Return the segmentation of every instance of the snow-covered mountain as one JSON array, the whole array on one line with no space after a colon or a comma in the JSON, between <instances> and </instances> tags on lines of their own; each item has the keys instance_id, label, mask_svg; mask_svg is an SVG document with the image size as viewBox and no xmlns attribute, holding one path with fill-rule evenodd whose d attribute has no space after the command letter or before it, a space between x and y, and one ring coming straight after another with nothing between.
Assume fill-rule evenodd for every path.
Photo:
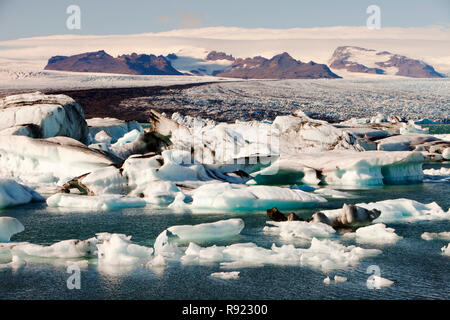
<instances>
[{"instance_id":1,"label":"snow-covered mountain","mask_svg":"<svg viewBox=\"0 0 450 320\"><path fill-rule=\"evenodd\" d=\"M440 78L445 76L436 71L433 67L420 60L412 59L402 55L391 53L387 51L379 51L353 46L339 46L334 52L329 62L331 68L336 69L343 69L350 72L381 74L394 75L418 78Z\"/></svg>"}]
</instances>

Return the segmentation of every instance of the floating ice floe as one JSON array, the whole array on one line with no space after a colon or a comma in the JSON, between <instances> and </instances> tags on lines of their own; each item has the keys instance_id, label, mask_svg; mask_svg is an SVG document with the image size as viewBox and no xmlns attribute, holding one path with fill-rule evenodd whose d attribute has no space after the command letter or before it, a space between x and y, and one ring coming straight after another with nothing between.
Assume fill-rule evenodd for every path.
<instances>
[{"instance_id":1,"label":"floating ice floe","mask_svg":"<svg viewBox=\"0 0 450 320\"><path fill-rule=\"evenodd\" d=\"M299 190L270 186L250 186L226 183L212 183L201 186L193 191L191 195L193 199L192 203L186 206L191 210L195 210L199 211L207 209L230 210L262 210L273 207L277 207L281 209L293 209L298 208L311 207L317 204L326 202L325 199L317 195Z\"/></svg>"},{"instance_id":2,"label":"floating ice floe","mask_svg":"<svg viewBox=\"0 0 450 320\"><path fill-rule=\"evenodd\" d=\"M450 240L450 232L433 233L425 232L421 235L421 238L427 241L434 240L434 239L445 240Z\"/></svg>"},{"instance_id":3,"label":"floating ice floe","mask_svg":"<svg viewBox=\"0 0 450 320\"><path fill-rule=\"evenodd\" d=\"M354 195L349 193L327 188L319 188L321 189L317 189L313 192L315 193L325 197L335 198L340 199L347 199L355 197Z\"/></svg>"},{"instance_id":4,"label":"floating ice floe","mask_svg":"<svg viewBox=\"0 0 450 320\"><path fill-rule=\"evenodd\" d=\"M428 169L424 170L424 175L425 173L424 180L426 182L450 182L450 168L442 167L439 169Z\"/></svg>"},{"instance_id":5,"label":"floating ice floe","mask_svg":"<svg viewBox=\"0 0 450 320\"><path fill-rule=\"evenodd\" d=\"M280 247L272 245L271 249L262 248L253 243L244 243L234 244L224 247L215 246L203 248L193 243L190 244L181 260L183 264L221 263L221 267L235 267L238 265L241 267L270 264L277 265L291 265L304 266L327 271L342 269L357 265L364 258L378 255L382 251L375 249L365 249L354 246L345 246L337 242L326 239L320 240L313 238L309 249L296 248L292 245L284 245Z\"/></svg>"},{"instance_id":6,"label":"floating ice floe","mask_svg":"<svg viewBox=\"0 0 450 320\"><path fill-rule=\"evenodd\" d=\"M88 257L93 255L96 249L96 242L94 239L86 240L78 240L72 239L58 242L51 245L41 245L29 243L16 243L18 244L11 243L8 248L10 249L12 253L23 257L57 258L62 259L70 259Z\"/></svg>"},{"instance_id":7,"label":"floating ice floe","mask_svg":"<svg viewBox=\"0 0 450 320\"><path fill-rule=\"evenodd\" d=\"M376 151L357 152L347 151L329 151L331 152L313 153L304 153L291 158L287 158L282 156L268 167L251 174L258 184L277 183L282 183L284 177L288 177L288 183L299 183L316 184L323 183L333 185L356 186L354 187L406 183L414 183L422 181L423 177L422 165L424 160L423 154L416 152L398 152ZM320 175L321 179L317 178Z\"/></svg>"},{"instance_id":8,"label":"floating ice floe","mask_svg":"<svg viewBox=\"0 0 450 320\"><path fill-rule=\"evenodd\" d=\"M25 229L21 222L18 220L12 217L0 217L0 242L9 242L11 237L15 234L19 233L25 230Z\"/></svg>"},{"instance_id":9,"label":"floating ice floe","mask_svg":"<svg viewBox=\"0 0 450 320\"><path fill-rule=\"evenodd\" d=\"M237 218L234 219L222 220L215 222L209 223L205 223L194 225L188 225L172 226L167 229L170 233L179 238L179 240L188 242L197 240L200 241L209 240L209 241L226 239L240 234L240 233L244 227L244 220Z\"/></svg>"},{"instance_id":10,"label":"floating ice floe","mask_svg":"<svg viewBox=\"0 0 450 320\"><path fill-rule=\"evenodd\" d=\"M365 227L359 228L353 233L348 233L344 234L343 238L348 239L355 239L355 241L362 244L381 245L394 244L402 238L395 233L395 229L391 228L387 228L385 224L379 223Z\"/></svg>"},{"instance_id":11,"label":"floating ice floe","mask_svg":"<svg viewBox=\"0 0 450 320\"><path fill-rule=\"evenodd\" d=\"M30 188L26 186L20 184L14 181L15 180L0 179L0 209L13 206L24 204L31 202L46 201L41 195Z\"/></svg>"},{"instance_id":12,"label":"floating ice floe","mask_svg":"<svg viewBox=\"0 0 450 320\"><path fill-rule=\"evenodd\" d=\"M369 210L376 209L381 211L381 215L374 221L378 222L414 221L427 220L446 220L450 219L450 211L444 211L438 204L434 202L427 204L423 204L414 200L406 199L400 198L402 199L393 199L376 202L355 204L355 205ZM336 209L334 210L321 210L329 219L337 217L342 213L342 209Z\"/></svg>"},{"instance_id":13,"label":"floating ice floe","mask_svg":"<svg viewBox=\"0 0 450 320\"><path fill-rule=\"evenodd\" d=\"M279 235L281 239L287 241L291 241L297 239L311 240L314 238L328 238L333 236L337 232L332 227L326 224L318 222L309 223L304 221L286 221L282 222L268 221L266 223L270 226L265 226L263 230L264 233L272 235Z\"/></svg>"},{"instance_id":14,"label":"floating ice floe","mask_svg":"<svg viewBox=\"0 0 450 320\"><path fill-rule=\"evenodd\" d=\"M219 278L225 280L232 280L239 279L239 276L240 272L238 271L233 271L229 272L219 272L213 273L212 272L211 277Z\"/></svg>"},{"instance_id":15,"label":"floating ice floe","mask_svg":"<svg viewBox=\"0 0 450 320\"><path fill-rule=\"evenodd\" d=\"M0 130L7 128L22 126L24 129L28 126L30 129L26 135L35 138L48 138L58 136L67 136L82 142L87 142L88 136L88 129L81 106L68 96L64 95L47 95L39 92L35 92L9 96L0 99ZM15 133L19 135L25 133Z\"/></svg>"},{"instance_id":16,"label":"floating ice floe","mask_svg":"<svg viewBox=\"0 0 450 320\"><path fill-rule=\"evenodd\" d=\"M104 264L114 266L124 266L148 263L153 257L153 248L137 245L130 242L131 236L127 236L120 234L112 234L97 245L99 264Z\"/></svg>"},{"instance_id":17,"label":"floating ice floe","mask_svg":"<svg viewBox=\"0 0 450 320\"><path fill-rule=\"evenodd\" d=\"M448 245L441 248L442 254L446 256L450 256L450 242Z\"/></svg>"},{"instance_id":18,"label":"floating ice floe","mask_svg":"<svg viewBox=\"0 0 450 320\"><path fill-rule=\"evenodd\" d=\"M146 206L146 202L140 198L128 196L116 195L87 196L58 193L51 196L47 199L47 205L51 207L72 208L91 210L110 210L126 208L137 208Z\"/></svg>"},{"instance_id":19,"label":"floating ice floe","mask_svg":"<svg viewBox=\"0 0 450 320\"><path fill-rule=\"evenodd\" d=\"M388 279L379 276L374 275L368 278L366 282L369 289L380 289L383 287L388 287L392 286L394 282Z\"/></svg>"},{"instance_id":20,"label":"floating ice floe","mask_svg":"<svg viewBox=\"0 0 450 320\"><path fill-rule=\"evenodd\" d=\"M348 280L347 277L344 277L336 275L334 277L334 282L337 283L342 283L347 281Z\"/></svg>"}]
</instances>

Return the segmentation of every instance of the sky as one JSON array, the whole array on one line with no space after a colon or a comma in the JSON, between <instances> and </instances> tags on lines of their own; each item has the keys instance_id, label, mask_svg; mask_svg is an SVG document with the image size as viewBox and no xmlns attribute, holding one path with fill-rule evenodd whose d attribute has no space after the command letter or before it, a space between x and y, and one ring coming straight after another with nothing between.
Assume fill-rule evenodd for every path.
<instances>
[{"instance_id":1,"label":"sky","mask_svg":"<svg viewBox=\"0 0 450 320\"><path fill-rule=\"evenodd\" d=\"M365 9L370 5L378 5L381 10L381 25L387 27L417 27L438 25L450 27L450 0L316 0L312 1L292 0L168 0L161 1L149 0L41 0L37 1L21 0L0 0L0 41L27 37L63 34L103 35L114 34L130 34L167 31L177 29L219 26L234 26L248 28L275 28L279 29L333 26L365 26L368 15ZM69 15L65 11L69 5L78 5L81 10L81 30L70 30L65 26Z\"/></svg>"}]
</instances>

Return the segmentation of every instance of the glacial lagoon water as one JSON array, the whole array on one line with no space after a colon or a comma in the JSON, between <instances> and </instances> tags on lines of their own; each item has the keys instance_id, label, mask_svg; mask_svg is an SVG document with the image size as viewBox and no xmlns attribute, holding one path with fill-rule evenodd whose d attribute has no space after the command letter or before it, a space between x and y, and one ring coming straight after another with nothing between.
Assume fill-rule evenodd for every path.
<instances>
[{"instance_id":1,"label":"glacial lagoon water","mask_svg":"<svg viewBox=\"0 0 450 320\"><path fill-rule=\"evenodd\" d=\"M450 299L450 257L441 255L441 248L449 242L439 240L427 241L421 239L422 232L437 232L450 231L450 221L425 221L409 223L387 223L402 239L394 245L381 246L357 244L363 248L379 248L384 253L372 258L366 258L358 265L343 271L329 272L331 279L335 275L348 277L348 282L326 285L322 281L328 274L305 267L267 265L263 267L239 268L224 270L216 263L208 265L183 265L175 262L161 268L110 269L100 268L95 259L91 259L87 267L81 269L81 289L68 290L66 283L69 276L64 260L50 259L35 259L20 269L0 268L0 299ZM222 241L198 243L203 246L222 245L243 242L252 242L269 249L273 242L278 245L284 244L279 238L265 234L262 230L267 219L265 212L218 213L196 215L171 213L166 210L148 208L119 210L108 212L64 212L49 208L41 203L2 210L0 214L17 218L24 224L26 230L14 236L11 241L26 241L38 244L48 244L67 239L87 239L99 232L122 233L132 236L132 240L138 244L152 246L157 235L169 226L185 224L195 224L220 220L230 216L243 218L245 226L240 236ZM346 191L357 195L352 199L333 199L319 208L296 211L307 216L320 209L341 207L344 202L349 203L368 202L399 198L409 198L425 203L436 201L445 211L450 208L450 189L448 183L424 183L415 185L389 186L364 190ZM390 288L368 289L365 282L369 276L366 271L371 264L379 266L382 276L395 282ZM211 277L211 272L240 271L240 278L235 280L224 280ZM355 244L352 239L343 244Z\"/></svg>"}]
</instances>

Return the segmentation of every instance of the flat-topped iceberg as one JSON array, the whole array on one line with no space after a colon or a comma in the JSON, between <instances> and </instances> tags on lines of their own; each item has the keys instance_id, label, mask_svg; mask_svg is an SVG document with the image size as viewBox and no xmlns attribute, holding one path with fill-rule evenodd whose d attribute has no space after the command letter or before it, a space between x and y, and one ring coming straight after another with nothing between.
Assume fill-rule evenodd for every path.
<instances>
[{"instance_id":1,"label":"flat-topped iceberg","mask_svg":"<svg viewBox=\"0 0 450 320\"><path fill-rule=\"evenodd\" d=\"M146 206L146 202L140 198L127 196L117 195L86 196L60 193L56 193L47 199L47 205L51 207L60 208L85 209L86 210L104 210L102 211L126 208L137 208Z\"/></svg>"},{"instance_id":2,"label":"flat-topped iceberg","mask_svg":"<svg viewBox=\"0 0 450 320\"><path fill-rule=\"evenodd\" d=\"M187 207L192 210L212 209L225 210L262 210L273 207L277 207L281 209L290 209L311 207L317 204L326 202L326 199L312 193L286 188L271 186L250 186L226 183L212 183L201 186L194 190L191 194L193 201Z\"/></svg>"},{"instance_id":3,"label":"flat-topped iceberg","mask_svg":"<svg viewBox=\"0 0 450 320\"><path fill-rule=\"evenodd\" d=\"M295 181L308 184L317 184L321 182L327 184L334 185L357 186L370 186L379 185L418 182L422 181L423 177L422 165L424 161L423 155L418 152L403 152L369 151L363 152L341 151L331 151L319 153L306 153L293 157L281 157L270 166L252 174L254 181L259 184L272 183L276 182L280 183L286 175L289 183L295 183Z\"/></svg>"},{"instance_id":4,"label":"flat-topped iceberg","mask_svg":"<svg viewBox=\"0 0 450 320\"><path fill-rule=\"evenodd\" d=\"M0 242L9 242L12 236L25 230L25 229L21 222L18 220L12 217L0 217Z\"/></svg>"},{"instance_id":5,"label":"flat-topped iceberg","mask_svg":"<svg viewBox=\"0 0 450 320\"><path fill-rule=\"evenodd\" d=\"M330 226L326 224L318 222L309 223L304 221L286 221L282 222L269 221L265 222L270 226L265 226L263 230L265 234L274 235L278 235L283 240L287 241L291 241L297 239L311 240L314 238L326 238L331 237L336 234L336 231Z\"/></svg>"},{"instance_id":6,"label":"flat-topped iceberg","mask_svg":"<svg viewBox=\"0 0 450 320\"><path fill-rule=\"evenodd\" d=\"M48 138L58 136L66 136L82 142L86 144L88 137L88 129L81 106L71 98L65 95L47 95L39 92L35 92L9 96L0 99L0 130L13 127L34 125L29 132L29 136L35 138Z\"/></svg>"},{"instance_id":7,"label":"flat-topped iceberg","mask_svg":"<svg viewBox=\"0 0 450 320\"><path fill-rule=\"evenodd\" d=\"M375 209L381 211L381 215L374 221L378 222L414 221L427 220L450 220L450 210L446 212L436 203L434 202L428 204L424 204L414 200L406 199L391 199L377 202L365 203L358 203L357 206L370 210ZM321 210L325 215L330 218L338 217L342 213L342 209L336 209L334 210Z\"/></svg>"},{"instance_id":8,"label":"flat-topped iceberg","mask_svg":"<svg viewBox=\"0 0 450 320\"><path fill-rule=\"evenodd\" d=\"M15 180L0 179L0 209L13 206L24 204L31 202L38 201L46 201L41 195L30 188L26 186L20 184L14 181Z\"/></svg>"},{"instance_id":9,"label":"flat-topped iceberg","mask_svg":"<svg viewBox=\"0 0 450 320\"><path fill-rule=\"evenodd\" d=\"M310 247L306 249L300 248L296 248L292 245L284 245L280 247L274 245L269 249L260 247L253 243L243 243L233 244L225 247L215 246L203 248L193 243L190 244L181 260L183 264L221 263L221 267L228 268L262 265L282 265L303 266L321 270L325 272L341 269L346 269L351 266L357 266L363 258L379 255L382 251L375 249L365 249L354 246L345 246L337 242L326 239L320 240L313 238Z\"/></svg>"},{"instance_id":10,"label":"flat-topped iceberg","mask_svg":"<svg viewBox=\"0 0 450 320\"><path fill-rule=\"evenodd\" d=\"M356 242L363 244L381 245L394 244L402 238L395 233L395 229L391 228L387 228L385 224L379 223L365 227L358 228L355 233L346 233L343 238L351 239L355 239Z\"/></svg>"},{"instance_id":11,"label":"flat-topped iceberg","mask_svg":"<svg viewBox=\"0 0 450 320\"><path fill-rule=\"evenodd\" d=\"M200 241L208 240L209 241L226 239L240 234L240 233L244 227L244 220L236 218L232 219L222 220L210 223L205 223L194 225L182 225L169 227L167 230L172 234L176 236L179 240L188 242L195 241L199 240Z\"/></svg>"},{"instance_id":12,"label":"flat-topped iceberg","mask_svg":"<svg viewBox=\"0 0 450 320\"><path fill-rule=\"evenodd\" d=\"M13 254L16 254L22 257L32 257L49 258L72 259L92 256L96 249L96 241L92 240L80 240L72 239L70 240L65 240L49 245L41 245L29 243L20 243L11 245L9 248Z\"/></svg>"},{"instance_id":13,"label":"flat-topped iceberg","mask_svg":"<svg viewBox=\"0 0 450 320\"><path fill-rule=\"evenodd\" d=\"M65 137L58 137L46 139L35 139L23 136L2 136L0 140L0 172L6 176L11 176L18 177L25 181L30 180L35 182L37 176L42 176L46 182L52 181L56 182L61 179L72 178L88 173L95 169L108 166L117 162L118 160L110 155L100 151L91 149L79 142L73 139Z\"/></svg>"}]
</instances>

